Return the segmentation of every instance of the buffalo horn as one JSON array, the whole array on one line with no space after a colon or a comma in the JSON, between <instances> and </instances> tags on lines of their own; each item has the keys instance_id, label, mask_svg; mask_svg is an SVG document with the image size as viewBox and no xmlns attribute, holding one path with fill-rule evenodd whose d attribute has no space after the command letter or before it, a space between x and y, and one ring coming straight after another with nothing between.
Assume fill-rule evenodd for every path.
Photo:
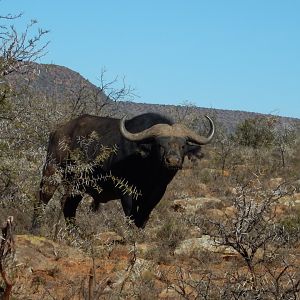
<instances>
[{"instance_id":1,"label":"buffalo horn","mask_svg":"<svg viewBox=\"0 0 300 300\"><path fill-rule=\"evenodd\" d=\"M130 141L140 141L152 139L156 137L163 136L169 136L185 138L190 142L197 144L202 145L206 144L210 142L214 134L214 123L208 116L204 116L209 120L210 125L210 129L208 137L204 137L197 134L191 130L184 126L180 124L173 124L172 126L167 124L157 124L141 132L137 133L131 133L125 128L125 124L126 116L124 116L120 121L120 131L123 137Z\"/></svg>"},{"instance_id":2,"label":"buffalo horn","mask_svg":"<svg viewBox=\"0 0 300 300\"><path fill-rule=\"evenodd\" d=\"M186 135L189 141L196 144L203 145L208 144L212 139L214 135L215 129L214 124L212 120L209 116L204 116L208 119L210 126L210 130L207 137L201 136L197 134L193 131L189 129L185 128L187 129L187 133Z\"/></svg>"}]
</instances>

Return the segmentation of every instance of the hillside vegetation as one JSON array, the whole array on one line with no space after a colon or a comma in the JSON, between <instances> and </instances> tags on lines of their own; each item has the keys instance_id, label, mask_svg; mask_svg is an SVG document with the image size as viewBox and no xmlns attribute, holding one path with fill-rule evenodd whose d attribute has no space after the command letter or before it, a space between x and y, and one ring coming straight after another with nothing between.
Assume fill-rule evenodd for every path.
<instances>
[{"instance_id":1,"label":"hillside vegetation","mask_svg":"<svg viewBox=\"0 0 300 300\"><path fill-rule=\"evenodd\" d=\"M158 112L172 117L177 120L181 121L189 115L193 118L207 114L215 116L222 125L232 131L237 125L246 119L264 115L257 113L241 111L224 110L213 108L209 108L197 107L190 103L183 103L179 106L154 104L139 103L135 101L130 101L134 96L133 90L129 87L123 86L116 88L121 81L116 78L112 80L105 78L106 74L104 69L99 77L98 86L94 85L84 78L78 73L62 66L45 64L33 64L33 71L25 80L23 76L17 73L10 75L8 79L11 85L20 90L21 86L34 97L45 98L55 102L64 102L71 101L77 110L77 114L86 112L105 115L120 117L125 114L132 116L147 112ZM300 124L300 119L281 117L283 123L295 123ZM124 87L123 95L117 95ZM86 107L89 101L90 107ZM269 117L272 115L265 115Z\"/></svg>"}]
</instances>

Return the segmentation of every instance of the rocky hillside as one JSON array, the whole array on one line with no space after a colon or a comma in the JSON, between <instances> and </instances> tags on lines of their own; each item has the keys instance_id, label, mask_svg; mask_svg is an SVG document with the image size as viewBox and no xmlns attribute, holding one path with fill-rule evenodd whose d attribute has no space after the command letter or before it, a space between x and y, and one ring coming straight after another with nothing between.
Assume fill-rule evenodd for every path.
<instances>
[{"instance_id":1,"label":"rocky hillside","mask_svg":"<svg viewBox=\"0 0 300 300\"><path fill-rule=\"evenodd\" d=\"M105 101L106 97L101 88L97 87L84 78L78 73L65 67L52 64L33 64L32 72L28 80L24 80L24 76L17 74L9 78L10 82L16 87L25 86L28 91L34 96L63 101L68 98L75 97L83 97L87 98L96 97L100 102ZM119 117L122 115L127 114L131 116L146 112L157 112L181 119L185 114L202 115L207 114L216 116L219 122L223 124L227 128L231 130L239 123L245 119L260 115L256 113L250 112L230 110L224 110L212 108L195 107L191 107L187 110L185 106L164 105L140 103L129 101L121 101L116 103L112 101L108 101L110 105L110 109L105 111L105 114L110 114ZM282 118L288 123L296 123L300 124L300 120L292 118Z\"/></svg>"},{"instance_id":2,"label":"rocky hillside","mask_svg":"<svg viewBox=\"0 0 300 300\"><path fill-rule=\"evenodd\" d=\"M296 297L287 299L299 299L299 269L299 243L295 243L288 250L286 269L281 265L283 257L282 250L263 248L272 244L269 240L271 235L261 230L261 224L253 216L251 224L255 230L260 230L261 238L246 237L238 244L245 249L235 250L230 244L205 233L205 225L197 222L192 226L185 226L183 219L194 219L205 212L205 216L213 222L223 221L220 225L228 226L226 233L230 236L230 225L238 221L237 208L226 201L213 197L200 197L195 198L174 199L165 208L165 219L154 227L150 225L142 232L129 227L126 232L120 232L121 224L96 233L80 245L80 237L60 230L65 236L58 236L56 242L41 236L25 235L17 235L15 239L16 249L14 261L14 273L8 278L14 278L13 295L16 299L153 299L254 299L251 290L251 275L247 270L243 251L252 251L256 245L247 245L248 241L263 243L255 255L255 260L251 258L251 263L255 264L255 274L260 280L256 286L272 295L272 286L278 282L280 288L273 293L289 293ZM297 210L300 206L300 193L283 198L276 207L276 218L289 212L291 204ZM234 294L242 291L249 294L249 297L235 298ZM272 255L276 252L278 256L269 262L265 255ZM258 299L277 299L271 296ZM72 242L71 246L66 245L66 241ZM281 271L284 275L277 279ZM248 221L244 220L243 227ZM240 286L242 279L244 286Z\"/></svg>"}]
</instances>

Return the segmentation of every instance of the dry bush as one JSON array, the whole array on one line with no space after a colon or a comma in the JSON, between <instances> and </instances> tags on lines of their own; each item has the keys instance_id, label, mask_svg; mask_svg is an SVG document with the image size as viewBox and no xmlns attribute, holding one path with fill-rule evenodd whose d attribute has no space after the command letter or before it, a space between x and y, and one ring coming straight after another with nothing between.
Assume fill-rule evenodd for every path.
<instances>
[{"instance_id":1,"label":"dry bush","mask_svg":"<svg viewBox=\"0 0 300 300\"><path fill-rule=\"evenodd\" d=\"M207 219L203 215L195 219L197 225L206 231L209 235L214 237L217 244L232 248L238 254L246 269L243 269L241 265L235 270L230 271L227 276L228 281L224 287L224 299L250 299L254 298L265 299L289 299L290 296L281 296L284 295L297 295L299 292L299 271L297 268L297 261L288 256L292 253L294 247L299 241L298 229L296 233L294 225L289 231L287 226L281 222L277 217L277 209L278 201L285 196L294 193L294 187L287 184L283 184L272 190L266 190L259 180L259 178L248 183L248 185L241 185L236 188L236 195L231 197L231 204L233 208L230 215L224 214L222 219ZM285 267L280 267L283 263Z\"/></svg>"}]
</instances>

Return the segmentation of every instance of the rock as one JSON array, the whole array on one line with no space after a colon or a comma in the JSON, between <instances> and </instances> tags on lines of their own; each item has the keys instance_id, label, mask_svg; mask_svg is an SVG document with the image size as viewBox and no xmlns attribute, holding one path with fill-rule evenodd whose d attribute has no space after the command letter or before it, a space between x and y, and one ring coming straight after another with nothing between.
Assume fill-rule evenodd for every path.
<instances>
[{"instance_id":1,"label":"rock","mask_svg":"<svg viewBox=\"0 0 300 300\"><path fill-rule=\"evenodd\" d=\"M200 197L198 198L190 198L180 199L174 200L172 206L171 206L175 211L179 211L189 213L195 213L197 210L205 205L209 204L213 206L218 206L221 202L221 200L216 198Z\"/></svg>"},{"instance_id":2,"label":"rock","mask_svg":"<svg viewBox=\"0 0 300 300\"><path fill-rule=\"evenodd\" d=\"M230 172L227 170L216 169L208 168L204 168L200 171L204 174L207 174L214 177L221 176L226 177L230 176Z\"/></svg>"},{"instance_id":3,"label":"rock","mask_svg":"<svg viewBox=\"0 0 300 300\"><path fill-rule=\"evenodd\" d=\"M280 178L271 178L269 182L269 187L272 189L276 189L281 183L282 185L283 179L279 177Z\"/></svg>"},{"instance_id":4,"label":"rock","mask_svg":"<svg viewBox=\"0 0 300 300\"><path fill-rule=\"evenodd\" d=\"M224 216L224 211L219 209L209 209L205 211L205 218L209 219L210 220L220 220L221 218L224 219L225 215Z\"/></svg>"},{"instance_id":5,"label":"rock","mask_svg":"<svg viewBox=\"0 0 300 300\"><path fill-rule=\"evenodd\" d=\"M229 193L232 195L237 195L238 193L237 188L235 187L229 187L227 188Z\"/></svg>"},{"instance_id":6,"label":"rock","mask_svg":"<svg viewBox=\"0 0 300 300\"><path fill-rule=\"evenodd\" d=\"M297 180L293 182L295 183L293 183L297 190L298 191L300 191L300 179Z\"/></svg>"},{"instance_id":7,"label":"rock","mask_svg":"<svg viewBox=\"0 0 300 300\"><path fill-rule=\"evenodd\" d=\"M79 250L66 246L60 245L54 242L43 237L36 236L30 235L19 235L15 237L17 246L16 251L16 256L17 264L23 265L27 266L30 270L35 271L37 270L42 271L50 271L57 266L56 261L67 254L71 259L77 260L84 259L84 254ZM70 258L70 262L72 261Z\"/></svg>"},{"instance_id":8,"label":"rock","mask_svg":"<svg viewBox=\"0 0 300 300\"><path fill-rule=\"evenodd\" d=\"M300 193L296 193L293 195L294 201L294 203L297 204L295 205L300 204Z\"/></svg>"},{"instance_id":9,"label":"rock","mask_svg":"<svg viewBox=\"0 0 300 300\"><path fill-rule=\"evenodd\" d=\"M291 196L287 196L283 197L280 199L279 198L279 203L286 206L299 206L300 204L300 193L296 193Z\"/></svg>"},{"instance_id":10,"label":"rock","mask_svg":"<svg viewBox=\"0 0 300 300\"><path fill-rule=\"evenodd\" d=\"M191 237L197 237L197 238L202 235L202 231L200 227L199 229L199 226L189 226L189 233Z\"/></svg>"},{"instance_id":11,"label":"rock","mask_svg":"<svg viewBox=\"0 0 300 300\"><path fill-rule=\"evenodd\" d=\"M117 277L115 281L112 285L114 289L124 284L124 282L128 280L128 279L132 280L136 280L142 276L153 276L149 274L151 274L157 271L157 267L156 263L150 260L148 260L140 258L136 258L133 262L132 260L132 265L128 266L126 267L128 268L119 271L117 275Z\"/></svg>"},{"instance_id":12,"label":"rock","mask_svg":"<svg viewBox=\"0 0 300 300\"><path fill-rule=\"evenodd\" d=\"M236 253L232 248L223 246L218 244L218 243L215 239L208 235L202 235L202 237L198 238L193 238L182 241L179 246L175 249L174 254L178 256L191 256L201 251L207 251L217 253L228 254L226 255L232 254L236 254Z\"/></svg>"},{"instance_id":13,"label":"rock","mask_svg":"<svg viewBox=\"0 0 300 300\"><path fill-rule=\"evenodd\" d=\"M101 245L106 245L116 243L122 243L124 242L124 238L117 234L116 232L112 231L108 231L106 232L102 232L96 235L96 237L95 237L98 242L97 243Z\"/></svg>"},{"instance_id":14,"label":"rock","mask_svg":"<svg viewBox=\"0 0 300 300\"><path fill-rule=\"evenodd\" d=\"M178 289L179 291L179 287L178 287L174 285L172 285L172 286L163 290L162 291L159 295L158 298L161 299L180 299L180 295L176 290Z\"/></svg>"},{"instance_id":15,"label":"rock","mask_svg":"<svg viewBox=\"0 0 300 300\"><path fill-rule=\"evenodd\" d=\"M231 218L234 218L236 214L236 208L232 206L228 206L226 207L221 208L223 209L218 209L214 208L205 210L205 218L211 220L217 220L221 221L224 220L224 221Z\"/></svg>"},{"instance_id":16,"label":"rock","mask_svg":"<svg viewBox=\"0 0 300 300\"><path fill-rule=\"evenodd\" d=\"M145 256L150 253L156 249L157 249L158 245L154 243L150 244L151 243L139 243L141 244L137 244L137 247L136 245L138 255Z\"/></svg>"},{"instance_id":17,"label":"rock","mask_svg":"<svg viewBox=\"0 0 300 300\"><path fill-rule=\"evenodd\" d=\"M183 299L182 294L182 288L175 284L171 284L169 287L163 290L162 291L159 295L158 298L161 299ZM196 297L195 289L187 284L184 287L184 293L185 291L186 295L189 295L189 299L196 299L197 295Z\"/></svg>"}]
</instances>

